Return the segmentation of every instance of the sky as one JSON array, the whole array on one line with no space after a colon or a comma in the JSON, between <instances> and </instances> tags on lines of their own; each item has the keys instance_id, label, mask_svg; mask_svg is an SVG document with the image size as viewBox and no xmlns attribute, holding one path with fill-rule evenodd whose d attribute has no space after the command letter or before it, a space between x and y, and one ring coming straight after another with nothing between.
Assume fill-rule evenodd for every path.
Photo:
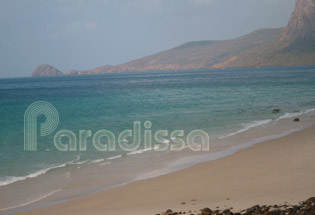
<instances>
[{"instance_id":1,"label":"sky","mask_svg":"<svg viewBox=\"0 0 315 215\"><path fill-rule=\"evenodd\" d=\"M272 28L286 26L290 16L295 6L295 0L47 0L0 0L0 78L9 77L19 77L30 76L33 70L40 64L49 64L64 72L70 71L70 69L85 70L105 65L116 65L161 51L175 47L189 41L208 40L220 40L231 39L261 28Z\"/></svg>"}]
</instances>

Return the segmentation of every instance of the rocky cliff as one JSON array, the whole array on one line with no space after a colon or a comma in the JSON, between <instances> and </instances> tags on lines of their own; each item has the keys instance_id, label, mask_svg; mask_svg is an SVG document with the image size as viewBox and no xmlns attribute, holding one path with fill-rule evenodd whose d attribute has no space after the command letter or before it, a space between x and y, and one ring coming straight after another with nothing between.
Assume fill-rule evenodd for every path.
<instances>
[{"instance_id":1,"label":"rocky cliff","mask_svg":"<svg viewBox=\"0 0 315 215\"><path fill-rule=\"evenodd\" d=\"M313 0L297 0L296 3L296 7L291 17L288 25L284 29L280 40L282 41L284 40L292 42L292 41L301 40L315 40L315 1Z\"/></svg>"}]
</instances>

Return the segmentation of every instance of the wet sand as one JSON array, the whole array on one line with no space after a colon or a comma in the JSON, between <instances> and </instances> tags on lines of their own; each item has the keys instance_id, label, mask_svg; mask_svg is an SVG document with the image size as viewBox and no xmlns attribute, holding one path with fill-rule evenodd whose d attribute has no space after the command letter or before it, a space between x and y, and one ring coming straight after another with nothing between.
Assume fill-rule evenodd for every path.
<instances>
[{"instance_id":1,"label":"wet sand","mask_svg":"<svg viewBox=\"0 0 315 215\"><path fill-rule=\"evenodd\" d=\"M256 204L280 204L286 202L294 204L315 195L315 128L311 128L277 139L263 142L237 152L230 156L216 160L199 164L189 168L154 178L135 182L119 187L76 199L60 204L19 213L31 215L43 214L48 215L65 215L76 214L80 215L123 214L155 214L160 213L168 209L184 211L195 210L206 207L223 209L227 206L236 209L246 208Z\"/></svg>"}]
</instances>

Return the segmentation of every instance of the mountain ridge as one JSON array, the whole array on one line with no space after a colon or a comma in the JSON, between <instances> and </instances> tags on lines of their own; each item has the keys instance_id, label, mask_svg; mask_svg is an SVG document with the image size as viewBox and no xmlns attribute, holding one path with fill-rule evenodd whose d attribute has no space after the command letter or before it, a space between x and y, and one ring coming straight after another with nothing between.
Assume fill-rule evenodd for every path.
<instances>
[{"instance_id":1,"label":"mountain ridge","mask_svg":"<svg viewBox=\"0 0 315 215\"><path fill-rule=\"evenodd\" d=\"M154 71L171 70L208 69L226 68L280 66L309 65L315 65L315 0L296 0L296 6L286 27L280 28L259 29L250 33L231 40L215 41L196 41L188 42L174 48L114 66L110 65L101 66L90 70L70 70L66 75L97 74L101 73Z\"/></svg>"}]
</instances>

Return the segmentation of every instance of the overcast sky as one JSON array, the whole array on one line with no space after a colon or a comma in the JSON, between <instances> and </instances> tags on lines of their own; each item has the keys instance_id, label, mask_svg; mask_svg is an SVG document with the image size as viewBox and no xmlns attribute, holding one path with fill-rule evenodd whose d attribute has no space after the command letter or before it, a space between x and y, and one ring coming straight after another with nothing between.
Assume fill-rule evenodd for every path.
<instances>
[{"instance_id":1,"label":"overcast sky","mask_svg":"<svg viewBox=\"0 0 315 215\"><path fill-rule=\"evenodd\" d=\"M290 16L295 7L295 0L46 0L0 0L0 77L29 76L38 64L49 64L65 72L71 69L84 70L107 64L115 65L177 46L188 41L207 40L220 40L234 38L259 28L280 27L287 25Z\"/></svg>"}]
</instances>

